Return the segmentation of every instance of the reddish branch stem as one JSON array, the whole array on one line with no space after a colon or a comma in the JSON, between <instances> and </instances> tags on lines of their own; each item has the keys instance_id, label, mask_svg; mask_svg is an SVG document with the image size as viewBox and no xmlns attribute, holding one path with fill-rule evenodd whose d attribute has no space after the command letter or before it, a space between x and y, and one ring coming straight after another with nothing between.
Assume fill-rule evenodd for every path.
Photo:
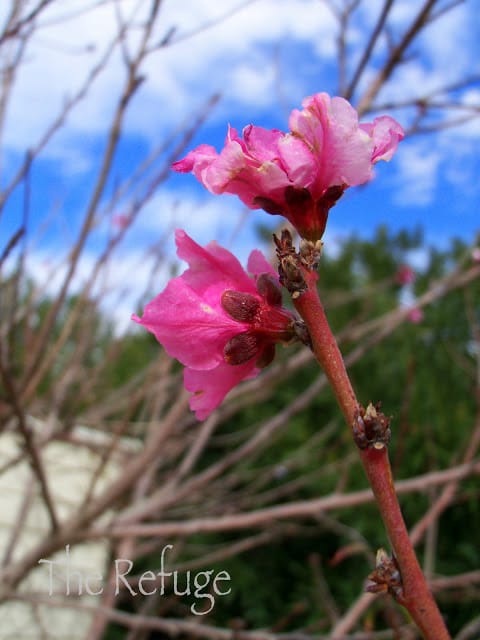
<instances>
[{"instance_id":1,"label":"reddish branch stem","mask_svg":"<svg viewBox=\"0 0 480 640\"><path fill-rule=\"evenodd\" d=\"M402 578L403 594L398 600L407 609L427 640L449 640L450 636L420 567L403 518L396 494L389 460L387 446L378 449L374 447L359 450L362 463L380 511ZM357 400L345 367L343 359L327 319L317 291L315 272L305 272L307 290L294 299L295 307L307 325L311 336L314 353L330 382L348 425L352 427L360 406Z\"/></svg>"}]
</instances>

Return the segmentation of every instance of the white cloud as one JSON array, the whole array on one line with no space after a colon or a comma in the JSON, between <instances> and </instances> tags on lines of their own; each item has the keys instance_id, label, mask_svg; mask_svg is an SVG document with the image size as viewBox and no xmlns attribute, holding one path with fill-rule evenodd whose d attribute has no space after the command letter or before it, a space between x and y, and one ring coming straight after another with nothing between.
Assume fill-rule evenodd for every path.
<instances>
[{"instance_id":1,"label":"white cloud","mask_svg":"<svg viewBox=\"0 0 480 640\"><path fill-rule=\"evenodd\" d=\"M161 128L171 127L202 103L211 92L221 90L231 109L248 105L252 107L264 106L273 101L271 60L273 48L280 42L295 41L313 43L323 55L333 55L334 36L331 13L315 0L258 0L254 2L203 0L165 0L153 42L158 42L173 27L172 45L160 49L148 59L143 69L146 80L138 93L139 101L128 121L130 131L147 136L156 135ZM52 4L41 16L38 32L33 35L14 87L13 101L10 105L4 143L11 149L22 150L36 141L59 112L67 99L74 95L105 53L117 29L113 2L102 4L88 11L79 11L86 6L85 0L65 0ZM103 134L112 114L125 74L121 55L118 47L104 70L99 74L88 97L69 115L66 134L47 151L56 157L59 148L79 135L88 136ZM133 0L123 0L120 5L127 16L138 3ZM144 18L150 3L143 1L137 22ZM137 31L133 31L126 48L133 52L132 42ZM228 17L214 24L222 15Z\"/></svg>"},{"instance_id":2,"label":"white cloud","mask_svg":"<svg viewBox=\"0 0 480 640\"><path fill-rule=\"evenodd\" d=\"M408 143L404 143L395 160L398 173L396 180L398 187L394 192L394 203L406 207L429 205L433 200L438 181L438 174L443 155L436 149L426 142L414 139Z\"/></svg>"},{"instance_id":3,"label":"white cloud","mask_svg":"<svg viewBox=\"0 0 480 640\"><path fill-rule=\"evenodd\" d=\"M249 103L254 100L260 105L268 105L271 101L271 96L273 92L273 84L275 79L272 64L263 66L256 64L240 65L235 68L231 75L231 89L230 98L236 101L238 105Z\"/></svg>"},{"instance_id":4,"label":"white cloud","mask_svg":"<svg viewBox=\"0 0 480 640\"><path fill-rule=\"evenodd\" d=\"M460 6L448 12L448 16L434 20L422 32L419 39L422 47L422 52L426 59L426 63L429 67L434 66L443 70L445 82L458 79L464 72L470 73L472 65L472 52L468 45L469 35L473 33L470 21L472 17L466 8ZM460 36L463 46L459 46L459 36ZM475 13L477 11L472 7Z\"/></svg>"},{"instance_id":5,"label":"white cloud","mask_svg":"<svg viewBox=\"0 0 480 640\"><path fill-rule=\"evenodd\" d=\"M164 0L154 39L157 43L172 29L171 45L160 49L148 59L144 67L145 81L131 104L127 121L128 132L141 135L146 141L157 140L161 133L172 129L199 107L213 91L222 91L223 103L213 116L228 121L247 110L246 124L261 110L278 111L274 55L278 47L288 53L290 47L309 46L311 57L284 73L291 99L300 101L306 83L301 74L311 74L318 79L318 90L322 89L322 68L334 59L338 26L328 6L315 0L259 0L248 2L237 0ZM28 46L23 64L14 87L13 100L9 108L4 140L8 149L22 152L37 140L61 109L62 104L78 90L92 68L104 54L117 29L114 7L115 3L86 4L84 0L64 0L53 3L42 15L38 32ZM402 66L384 93L384 97L403 99L416 93L420 87L427 92L439 86L466 64L468 52L459 53L458 35L464 33L467 12L458 8L430 26L421 40L422 64L414 62ZM62 133L45 152L61 162L64 172L68 169L64 148L77 148L71 171L78 171L80 153L89 154L83 143L105 134L125 75L121 54L118 48L95 82L91 93L70 115ZM144 18L151 3L122 0L118 3L124 16L131 15L136 5L140 7L135 18L138 23ZM392 17L393 24L398 26L411 19L411 2L396 2ZM349 40L349 55L353 56L362 42L361 29L351 29ZM361 13L364 22L373 23L380 5L368 2L369 11ZM140 30L132 30L125 48L131 52ZM298 78L298 97L291 81L291 77ZM6 13L5 4L0 9L0 17ZM96 7L88 11L79 11L86 6ZM312 74L312 53L316 72ZM456 65L448 64L454 58Z\"/></svg>"},{"instance_id":6,"label":"white cloud","mask_svg":"<svg viewBox=\"0 0 480 640\"><path fill-rule=\"evenodd\" d=\"M118 335L132 329L131 314L137 310L140 299L146 292L147 285L151 284L150 296L158 293L164 288L171 274L171 262L169 258L161 259L146 250L130 247L117 252L100 272L89 294L89 298L98 301L98 308L104 315L107 322L111 323ZM45 296L57 298L68 269L68 255L61 256L43 248L37 248L28 252L25 268L29 278L35 285L39 299ZM76 295L83 291L90 279L98 261L98 254L86 249L78 262L75 273L68 290L68 296Z\"/></svg>"},{"instance_id":7,"label":"white cloud","mask_svg":"<svg viewBox=\"0 0 480 640\"><path fill-rule=\"evenodd\" d=\"M82 2L69 0L62 5L55 3L51 6L57 13L60 5L64 8L60 15L45 10L45 27L39 26L28 46L14 86L13 100L10 106L8 123L5 140L6 146L21 147L32 145L57 115L66 101L74 95L86 78L91 67L102 56L108 41L112 37L115 25L112 19L112 13L108 6L100 7L94 12L74 13L75 18L65 22L59 18L66 14L65 7L69 7L68 15L77 7L81 6ZM101 128L106 116L106 111L111 109L112 88L119 86L119 65L108 65L103 82L94 85L93 108L89 101L82 101L82 117L77 121L71 115L68 125L86 131Z\"/></svg>"},{"instance_id":8,"label":"white cloud","mask_svg":"<svg viewBox=\"0 0 480 640\"><path fill-rule=\"evenodd\" d=\"M137 225L133 232L138 240L146 236L152 238L165 237L167 245L164 249L173 256L174 248L173 233L175 228L183 228L198 244L205 245L214 238L221 244L233 252L244 265L252 248L261 244L253 228L253 222L270 223L271 216L262 211L251 211L245 208L236 197L225 195L219 197L206 193L200 195L196 192L182 192L181 197L174 190L165 188L156 194L142 212Z\"/></svg>"}]
</instances>

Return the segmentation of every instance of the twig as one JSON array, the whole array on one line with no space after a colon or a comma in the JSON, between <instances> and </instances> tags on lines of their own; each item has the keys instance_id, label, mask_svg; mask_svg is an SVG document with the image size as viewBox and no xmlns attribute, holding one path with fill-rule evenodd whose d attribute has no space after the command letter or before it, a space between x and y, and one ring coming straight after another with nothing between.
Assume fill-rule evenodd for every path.
<instances>
[{"instance_id":1,"label":"twig","mask_svg":"<svg viewBox=\"0 0 480 640\"><path fill-rule=\"evenodd\" d=\"M385 0L380 14L376 24L370 36L370 38L363 51L362 56L353 74L351 81L345 91L344 96L347 100L351 100L362 74L368 63L376 43L384 27L387 18L393 5L394 0Z\"/></svg>"},{"instance_id":2,"label":"twig","mask_svg":"<svg viewBox=\"0 0 480 640\"><path fill-rule=\"evenodd\" d=\"M43 500L49 516L53 533L59 530L59 523L57 515L44 466L32 434L30 429L26 424L24 412L19 401L19 398L12 378L10 372L6 370L3 359L1 344L0 345L0 375L7 393L10 404L17 419L17 424L24 441L31 465L39 484Z\"/></svg>"},{"instance_id":3,"label":"twig","mask_svg":"<svg viewBox=\"0 0 480 640\"><path fill-rule=\"evenodd\" d=\"M364 114L370 107L375 97L387 81L394 70L401 62L407 49L413 40L420 32L430 17L431 11L438 0L426 0L424 4L412 22L409 28L404 34L400 42L394 47L385 63L368 88L361 97L357 106L357 110L359 114Z\"/></svg>"},{"instance_id":4,"label":"twig","mask_svg":"<svg viewBox=\"0 0 480 640\"><path fill-rule=\"evenodd\" d=\"M372 502L374 498L370 489L339 495L330 495L320 498L295 502L283 505L278 505L245 513L208 518L191 519L187 521L174 521L151 524L123 524L120 517L112 527L95 527L86 532L86 539L100 538L110 534L115 538L128 536L147 537L158 537L181 536L216 531L230 531L253 527L262 527L279 520L311 517L316 518L318 514L333 510L355 506ZM424 492L430 487L442 485L450 481L463 479L472 475L480 475L480 459L467 464L440 471L433 472L396 482L395 487L397 494L406 494L417 491Z\"/></svg>"},{"instance_id":5,"label":"twig","mask_svg":"<svg viewBox=\"0 0 480 640\"><path fill-rule=\"evenodd\" d=\"M103 612L111 621L131 629L144 629L160 631L174 638L182 633L195 638L204 638L208 640L331 640L330 635L312 635L299 632L281 633L273 633L266 631L245 631L221 628L193 621L154 617L150 617L127 613L104 607ZM99 608L93 605L56 599L33 593L17 594L13 595L12 600L23 602L30 602L36 604L46 604L53 607L70 608L74 610L96 612ZM359 632L344 636L341 640L393 640L393 632L389 630L377 632Z\"/></svg>"}]
</instances>

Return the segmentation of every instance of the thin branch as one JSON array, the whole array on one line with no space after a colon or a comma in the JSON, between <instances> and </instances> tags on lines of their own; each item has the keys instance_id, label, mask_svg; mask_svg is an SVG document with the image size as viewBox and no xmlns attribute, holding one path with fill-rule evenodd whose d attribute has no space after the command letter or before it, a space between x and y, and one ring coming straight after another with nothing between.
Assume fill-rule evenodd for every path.
<instances>
[{"instance_id":1,"label":"thin branch","mask_svg":"<svg viewBox=\"0 0 480 640\"><path fill-rule=\"evenodd\" d=\"M21 226L11 237L8 242L6 246L2 252L0 256L0 270L8 257L12 250L13 250L25 233L25 227Z\"/></svg>"},{"instance_id":2,"label":"thin branch","mask_svg":"<svg viewBox=\"0 0 480 640\"><path fill-rule=\"evenodd\" d=\"M194 621L144 616L136 614L127 613L103 607L101 611L107 616L110 621L132 629L158 630L174 638L184 634L194 638L204 638L208 640L331 640L330 635L313 635L300 632L280 633L273 633L266 631L246 631L231 629L226 629ZM12 600L37 604L47 604L52 607L69 608L73 610L96 612L100 608L87 604L62 600L34 593L20 593L12 595ZM393 640L394 636L391 630L376 632L359 632L343 636L342 640ZM409 624L406 628L410 628Z\"/></svg>"},{"instance_id":3,"label":"thin branch","mask_svg":"<svg viewBox=\"0 0 480 640\"><path fill-rule=\"evenodd\" d=\"M45 469L31 431L26 422L24 412L21 405L17 391L10 373L5 367L0 343L0 375L14 413L17 419L17 426L23 438L33 471L39 484L42 497L49 517L53 533L59 530L59 521L56 512Z\"/></svg>"},{"instance_id":4,"label":"thin branch","mask_svg":"<svg viewBox=\"0 0 480 640\"><path fill-rule=\"evenodd\" d=\"M365 113L370 107L379 91L384 86L394 70L402 61L408 47L430 18L431 12L437 0L426 0L416 17L412 22L409 29L405 32L399 43L394 47L385 63L368 88L361 97L356 110L361 114Z\"/></svg>"},{"instance_id":5,"label":"thin branch","mask_svg":"<svg viewBox=\"0 0 480 640\"><path fill-rule=\"evenodd\" d=\"M192 519L188 521L166 522L151 524L117 524L107 528L94 526L87 534L88 539L100 538L106 535L116 538L125 536L148 537L156 536L168 538L170 536L185 536L198 533L228 531L254 527L264 527L277 520L312 517L328 511L355 506L372 502L374 497L369 489L346 494L335 495L266 508L251 512L210 518ZM424 492L429 488L480 474L480 459L470 463L461 465L441 471L437 471L395 482L396 493L400 495L414 492Z\"/></svg>"},{"instance_id":6,"label":"thin branch","mask_svg":"<svg viewBox=\"0 0 480 640\"><path fill-rule=\"evenodd\" d=\"M385 0L380 15L368 41L363 51L362 56L354 72L351 80L343 96L348 100L351 100L355 90L360 80L361 76L369 61L376 43L383 29L389 13L393 5L394 0Z\"/></svg>"}]
</instances>

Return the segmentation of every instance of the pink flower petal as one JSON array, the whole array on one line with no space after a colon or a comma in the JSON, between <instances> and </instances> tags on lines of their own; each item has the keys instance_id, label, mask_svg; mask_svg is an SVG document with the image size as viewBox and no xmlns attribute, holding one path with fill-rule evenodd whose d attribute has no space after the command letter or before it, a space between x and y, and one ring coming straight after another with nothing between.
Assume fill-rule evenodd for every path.
<instances>
[{"instance_id":1,"label":"pink flower petal","mask_svg":"<svg viewBox=\"0 0 480 640\"><path fill-rule=\"evenodd\" d=\"M221 304L222 293L226 290L233 289L258 296L254 281L249 277L233 254L215 243L211 243L205 249L197 244L183 230L176 230L177 255L191 265L182 275L170 281L164 291L147 304L142 318L133 315L133 320L146 327L166 349L167 353L187 366L202 370L212 369L223 361L223 350L225 343L235 335L248 327L231 318L225 311Z\"/></svg>"},{"instance_id":2,"label":"pink flower petal","mask_svg":"<svg viewBox=\"0 0 480 640\"><path fill-rule=\"evenodd\" d=\"M256 368L254 362L251 361L241 365L231 365L224 363L219 364L216 368L208 371L199 371L189 368L184 369L184 382L185 388L193 394L190 399L190 408L196 413L196 417L200 420L205 420L213 410L220 405L227 393L238 384L242 381L257 376L260 370Z\"/></svg>"},{"instance_id":3,"label":"pink flower petal","mask_svg":"<svg viewBox=\"0 0 480 640\"><path fill-rule=\"evenodd\" d=\"M380 160L389 161L395 152L399 143L405 135L403 129L394 119L389 116L382 116L374 119L373 123L360 124L360 127L369 134L372 139L374 144L374 148L372 156L372 162L376 163Z\"/></svg>"},{"instance_id":4,"label":"pink flower petal","mask_svg":"<svg viewBox=\"0 0 480 640\"><path fill-rule=\"evenodd\" d=\"M233 254L216 243L212 242L204 248L191 239L183 230L176 230L175 235L178 256L189 264L190 268L185 271L181 277L205 299L210 305L212 297L217 296L218 292L227 289L234 289L246 292L255 293L255 285L238 260Z\"/></svg>"},{"instance_id":5,"label":"pink flower petal","mask_svg":"<svg viewBox=\"0 0 480 640\"><path fill-rule=\"evenodd\" d=\"M272 275L278 279L278 275L271 265L266 259L262 252L256 249L250 253L247 265L248 272L253 275L258 276L264 273L268 273Z\"/></svg>"},{"instance_id":6,"label":"pink flower petal","mask_svg":"<svg viewBox=\"0 0 480 640\"><path fill-rule=\"evenodd\" d=\"M146 305L142 318L135 315L131 318L148 329L164 347L169 355L181 361L184 365L200 369L212 369L223 361L223 347L228 340L239 332L239 323L228 316L213 295L209 295L212 305L201 295L194 291L182 278L178 277L170 281L165 290Z\"/></svg>"}]
</instances>

